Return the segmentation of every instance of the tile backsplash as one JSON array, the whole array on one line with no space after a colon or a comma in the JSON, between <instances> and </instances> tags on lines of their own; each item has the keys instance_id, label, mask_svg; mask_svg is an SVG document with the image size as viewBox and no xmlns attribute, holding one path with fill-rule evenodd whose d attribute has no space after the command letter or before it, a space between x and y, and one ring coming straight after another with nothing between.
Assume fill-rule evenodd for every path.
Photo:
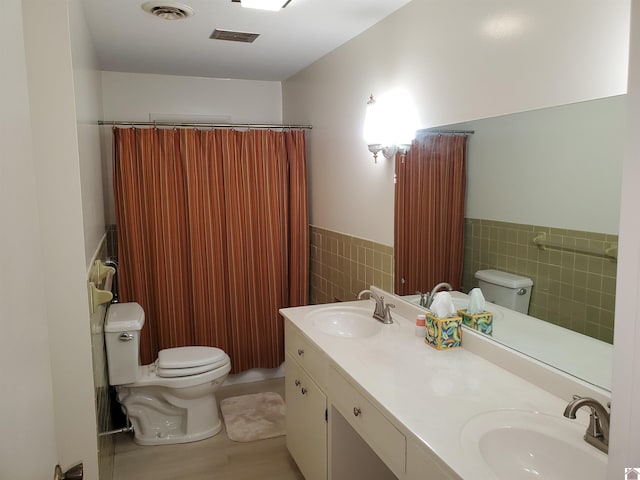
<instances>
[{"instance_id":1,"label":"tile backsplash","mask_svg":"<svg viewBox=\"0 0 640 480\"><path fill-rule=\"evenodd\" d=\"M466 218L465 223L465 248L463 282L463 290L467 291L476 286L475 271L485 269L495 269L525 276L533 280L533 286L529 314L533 316L610 343L613 339L614 312L617 264L615 260L604 255L581 253L580 247L602 251L618 243L618 236L605 234L480 219ZM546 233L547 239L564 247L539 249L531 240L541 232Z\"/></svg>"},{"instance_id":2,"label":"tile backsplash","mask_svg":"<svg viewBox=\"0 0 640 480\"><path fill-rule=\"evenodd\" d=\"M311 235L310 296L310 303L315 304L354 300L359 291L375 285L387 291L393 291L393 247L356 237L313 226L309 229Z\"/></svg>"}]
</instances>

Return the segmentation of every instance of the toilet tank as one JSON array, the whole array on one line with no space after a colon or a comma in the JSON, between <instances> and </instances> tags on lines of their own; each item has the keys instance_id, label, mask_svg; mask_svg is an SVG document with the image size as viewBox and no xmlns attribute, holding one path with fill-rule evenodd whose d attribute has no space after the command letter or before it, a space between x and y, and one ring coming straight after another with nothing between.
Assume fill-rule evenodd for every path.
<instances>
[{"instance_id":1,"label":"toilet tank","mask_svg":"<svg viewBox=\"0 0 640 480\"><path fill-rule=\"evenodd\" d=\"M478 280L479 286L486 300L496 304L522 313L527 314L528 312L533 281L529 278L509 273L496 270L478 270L475 275Z\"/></svg>"},{"instance_id":2,"label":"toilet tank","mask_svg":"<svg viewBox=\"0 0 640 480\"><path fill-rule=\"evenodd\" d=\"M140 363L139 351L140 343L140 332L144 324L144 312L141 306L134 302L129 303L117 303L110 305L107 311L104 328L109 378L110 385L121 385L135 382L139 379Z\"/></svg>"}]
</instances>

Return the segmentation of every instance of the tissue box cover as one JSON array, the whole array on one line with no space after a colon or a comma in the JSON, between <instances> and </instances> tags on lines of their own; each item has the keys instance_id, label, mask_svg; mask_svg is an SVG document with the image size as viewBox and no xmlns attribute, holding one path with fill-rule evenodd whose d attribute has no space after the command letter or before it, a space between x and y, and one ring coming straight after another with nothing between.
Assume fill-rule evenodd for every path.
<instances>
[{"instance_id":1,"label":"tissue box cover","mask_svg":"<svg viewBox=\"0 0 640 480\"><path fill-rule=\"evenodd\" d=\"M465 308L462 310L458 310L458 314L462 317L463 324L480 332L485 334L492 335L493 329L493 314L487 311L477 314L468 314Z\"/></svg>"},{"instance_id":2,"label":"tissue box cover","mask_svg":"<svg viewBox=\"0 0 640 480\"><path fill-rule=\"evenodd\" d=\"M439 318L427 312L426 315L426 326L425 343L439 350L457 347L461 346L462 324L462 318L459 316L455 317Z\"/></svg>"}]
</instances>

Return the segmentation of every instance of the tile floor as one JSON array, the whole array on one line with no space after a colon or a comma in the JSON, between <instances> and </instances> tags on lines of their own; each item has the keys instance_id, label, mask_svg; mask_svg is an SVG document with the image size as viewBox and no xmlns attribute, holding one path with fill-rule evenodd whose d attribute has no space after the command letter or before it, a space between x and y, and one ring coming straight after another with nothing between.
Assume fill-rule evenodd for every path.
<instances>
[{"instance_id":1,"label":"tile floor","mask_svg":"<svg viewBox=\"0 0 640 480\"><path fill-rule=\"evenodd\" d=\"M134 443L130 434L118 434L115 439L115 452L113 480L242 480L248 479L272 480L305 480L286 449L286 436L246 443L237 443L229 440L224 429L219 434L211 438L197 442L185 444L156 446L139 446ZM219 401L228 397L252 393L271 391L278 393L284 398L284 378L267 380L221 387L216 396Z\"/></svg>"}]
</instances>

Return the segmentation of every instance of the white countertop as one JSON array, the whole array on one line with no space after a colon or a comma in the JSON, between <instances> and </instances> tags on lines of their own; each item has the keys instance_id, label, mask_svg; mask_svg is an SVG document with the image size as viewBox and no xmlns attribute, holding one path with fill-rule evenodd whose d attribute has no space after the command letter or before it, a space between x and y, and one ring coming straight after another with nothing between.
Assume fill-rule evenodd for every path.
<instances>
[{"instance_id":1,"label":"white countertop","mask_svg":"<svg viewBox=\"0 0 640 480\"><path fill-rule=\"evenodd\" d=\"M282 313L316 345L378 404L382 411L407 435L413 437L426 446L462 478L479 478L477 467L460 445L460 433L466 423L476 415L499 409L521 409L549 414L561 417L568 401L555 396L520 377L464 349L464 332L462 348L439 351L425 344L424 339L414 335L415 320L393 313L394 324L382 326L381 332L369 337L355 339L338 337L322 333L311 325L308 314L327 305L315 305L283 309ZM578 419L571 421L582 425L577 431L583 432L589 416L580 410ZM370 305L372 313L374 305L370 299L356 302L345 302L339 305L350 306Z\"/></svg>"},{"instance_id":2,"label":"white countertop","mask_svg":"<svg viewBox=\"0 0 640 480\"><path fill-rule=\"evenodd\" d=\"M487 302L486 309L494 313L492 338L500 343L601 388L611 391L613 345L533 317ZM462 292L450 292L456 304L462 303L466 306L469 297ZM418 304L420 295L412 295L401 298L412 303Z\"/></svg>"}]
</instances>

